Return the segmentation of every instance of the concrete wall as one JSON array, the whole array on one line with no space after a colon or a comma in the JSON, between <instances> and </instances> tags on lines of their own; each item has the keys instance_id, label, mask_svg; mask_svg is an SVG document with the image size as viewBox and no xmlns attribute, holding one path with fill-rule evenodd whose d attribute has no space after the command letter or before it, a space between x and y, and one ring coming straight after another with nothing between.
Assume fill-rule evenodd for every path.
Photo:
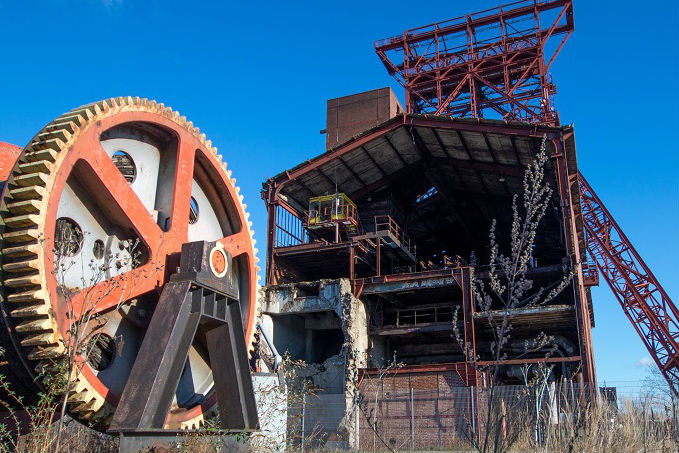
<instances>
[{"instance_id":1,"label":"concrete wall","mask_svg":"<svg viewBox=\"0 0 679 453\"><path fill-rule=\"evenodd\" d=\"M250 436L248 443L251 452L282 452L286 450L287 422L287 392L279 386L278 375L269 373L254 373L252 377L259 420L260 430Z\"/></svg>"},{"instance_id":2,"label":"concrete wall","mask_svg":"<svg viewBox=\"0 0 679 453\"><path fill-rule=\"evenodd\" d=\"M337 346L337 353L326 358L321 362L306 362L304 366L296 370L296 377L313 383L319 396L342 395L340 404L334 408L343 416L334 422L340 438L332 441L354 449L358 444L356 409L355 404L358 369L366 366L369 345L366 310L363 302L354 296L348 278L313 282L268 286L263 290L263 315L265 327L270 324L274 343L280 354L289 353L293 358L312 357L307 352L319 349L319 345L323 340L323 332L329 337L328 332L341 332ZM314 336L313 332L321 332L320 336Z\"/></svg>"}]
</instances>

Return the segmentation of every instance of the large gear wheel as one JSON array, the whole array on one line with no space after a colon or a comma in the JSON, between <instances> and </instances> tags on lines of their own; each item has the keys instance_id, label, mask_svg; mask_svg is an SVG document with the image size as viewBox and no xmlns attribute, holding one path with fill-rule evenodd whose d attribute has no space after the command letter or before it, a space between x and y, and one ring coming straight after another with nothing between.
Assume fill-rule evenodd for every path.
<instances>
[{"instance_id":1,"label":"large gear wheel","mask_svg":"<svg viewBox=\"0 0 679 453\"><path fill-rule=\"evenodd\" d=\"M247 344L252 350L257 312L257 275L256 252L247 214L239 190L217 151L198 129L172 109L145 99L128 97L105 100L72 110L45 126L21 152L8 177L2 193L0 219L4 228L2 239L2 319L9 333L0 337L6 350L10 348L21 366L12 361L15 375L18 367L30 377L62 355L74 319L85 313L96 313L96 321L87 325L96 330L68 401L71 416L105 429L121 394L162 288L178 265L179 252L183 243L200 240L220 241L233 256ZM196 427L216 406L212 376L204 347L195 340L165 426L175 428Z\"/></svg>"}]
</instances>

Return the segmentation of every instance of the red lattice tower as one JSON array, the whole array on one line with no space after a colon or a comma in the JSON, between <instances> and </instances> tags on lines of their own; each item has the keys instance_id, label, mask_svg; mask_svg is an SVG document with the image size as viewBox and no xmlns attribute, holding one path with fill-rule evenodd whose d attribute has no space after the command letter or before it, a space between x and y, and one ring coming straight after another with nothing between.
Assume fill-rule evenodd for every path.
<instances>
[{"instance_id":1,"label":"red lattice tower","mask_svg":"<svg viewBox=\"0 0 679 453\"><path fill-rule=\"evenodd\" d=\"M376 51L387 69L405 89L407 111L457 117L495 118L559 125L559 117L552 101L556 88L547 72L574 29L572 0L523 0L514 3L422 27L406 30L402 35L375 42ZM584 285L597 285L599 272L605 278L622 308L675 393L679 395L679 311L608 211L583 177L579 174L582 214L586 235L586 244L590 260L582 264Z\"/></svg>"},{"instance_id":2,"label":"red lattice tower","mask_svg":"<svg viewBox=\"0 0 679 453\"><path fill-rule=\"evenodd\" d=\"M376 51L387 69L405 89L407 113L428 113L458 117L485 117L558 125L559 119L551 99L557 88L551 81L548 71L559 52L574 29L572 0L555 0L551 1L523 0L514 3L445 21L404 31L402 35L375 42Z\"/></svg>"},{"instance_id":3,"label":"red lattice tower","mask_svg":"<svg viewBox=\"0 0 679 453\"><path fill-rule=\"evenodd\" d=\"M679 311L616 222L581 174L579 174L583 223L585 227L588 254L595 260L597 268L609 285L619 302L623 310L635 328L662 373L675 391L679 388Z\"/></svg>"}]
</instances>

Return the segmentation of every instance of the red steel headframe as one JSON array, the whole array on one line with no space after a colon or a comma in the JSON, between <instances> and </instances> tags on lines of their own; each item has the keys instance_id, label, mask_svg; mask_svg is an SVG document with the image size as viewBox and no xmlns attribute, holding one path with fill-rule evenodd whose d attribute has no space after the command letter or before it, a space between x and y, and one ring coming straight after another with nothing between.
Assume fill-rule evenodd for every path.
<instances>
[{"instance_id":1,"label":"red steel headframe","mask_svg":"<svg viewBox=\"0 0 679 453\"><path fill-rule=\"evenodd\" d=\"M551 99L556 90L548 74L549 68L574 29L572 0L524 0L442 22L405 31L401 36L375 42L376 52L389 72L405 87L407 112L412 113L429 113L459 117L490 117L558 125L559 119ZM554 42L553 52L547 52L546 43L559 36L561 41Z\"/></svg>"},{"instance_id":2,"label":"red steel headframe","mask_svg":"<svg viewBox=\"0 0 679 453\"><path fill-rule=\"evenodd\" d=\"M644 342L648 350L675 393L679 390L679 311L598 197L580 173L578 177L581 194L582 215L587 238L587 250L591 257L595 259L597 267L617 298L623 310Z\"/></svg>"},{"instance_id":3,"label":"red steel headframe","mask_svg":"<svg viewBox=\"0 0 679 453\"><path fill-rule=\"evenodd\" d=\"M549 68L574 29L572 0L522 0L496 8L406 31L400 36L375 42L376 51L387 69L405 89L408 113L424 113L460 117L482 117L490 113L503 119L559 125L559 118L550 97L557 91L548 74ZM679 395L679 311L584 178L578 174L588 254L596 262L596 270L588 260L583 267L584 285L590 286L598 283L597 269L607 282L674 392ZM561 38L553 47L548 59L546 43L557 36Z\"/></svg>"}]
</instances>

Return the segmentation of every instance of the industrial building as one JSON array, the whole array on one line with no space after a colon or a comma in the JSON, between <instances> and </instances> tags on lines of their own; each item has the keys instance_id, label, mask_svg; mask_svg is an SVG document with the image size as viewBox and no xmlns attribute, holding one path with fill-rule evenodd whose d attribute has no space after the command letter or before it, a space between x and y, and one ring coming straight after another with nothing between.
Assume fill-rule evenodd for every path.
<instances>
[{"instance_id":1,"label":"industrial building","mask_svg":"<svg viewBox=\"0 0 679 453\"><path fill-rule=\"evenodd\" d=\"M444 399L466 387L522 384L531 365L550 364L550 380L596 386L591 332L595 322L590 289L602 274L670 383L677 382L677 342L662 332L677 332L677 310L578 170L574 127L562 125L552 97L557 92L548 70L574 29L572 0L538 2L526 0L414 29L375 43L375 51L387 70L404 88L405 108L389 87L327 100L326 149L322 153L263 182L262 195L268 211L266 282L262 297L263 316L278 350L308 364L308 376L320 391L319 399L344 400L342 418L327 431L346 432L350 447L364 447L363 432L374 436L364 418L356 414L354 389L372 396L371 383L380 387L381 396L428 390L435 396L425 403L430 414L441 414ZM530 296L515 305L478 309L478 285L489 285L490 228L495 220L498 246L509 245L513 197L522 195L524 173L539 153L544 139L547 160L544 178L554 193L538 230L527 276L536 288L552 289L569 273L573 278L557 297L544 304L530 304ZM461 430L454 401L447 416L436 415L435 428L419 427L423 446L440 445L442 433ZM388 419L395 436L416 424L414 402L393 397ZM504 317L510 320L511 332L501 358L494 354L493 324ZM549 337L548 347L529 350L526 345L541 335ZM470 400L459 406L463 412L476 404ZM399 367L383 373L390 363Z\"/></svg>"},{"instance_id":2,"label":"industrial building","mask_svg":"<svg viewBox=\"0 0 679 453\"><path fill-rule=\"evenodd\" d=\"M521 368L538 363L554 364L552 379L595 383L591 331L594 321L589 286L597 281L587 272L585 236L582 223L574 129L560 124L550 96L556 91L547 75L541 22L529 20L530 28L517 33L501 24L539 12L532 1L514 11L499 9L410 31L376 43L377 53L389 72L405 87L405 109L389 87L327 101L326 152L264 181L262 194L269 214L263 316L273 330L273 340L278 350L305 361L310 369L308 377L320 390L320 399L344 400L343 417L336 417L344 427L351 446L364 446L360 433L369 433L364 418L355 414L354 389L369 395L372 382L390 362L399 364L380 391L393 394L414 389L447 396L465 387L487 387L493 377L498 385L522 383ZM513 196L522 194L524 172L540 151L544 139L548 160L545 176L554 193L539 229L528 275L536 288L552 288L571 271L575 274L568 287L546 305L517 304L508 314L502 305L479 311L475 293L478 283L489 283L490 225L496 220L498 237L509 241ZM512 332L501 361L493 353L492 317L511 316ZM555 1L547 9L560 9L554 29L565 41L573 26L569 6ZM527 352L524 346L542 333L551 337L550 350L538 349ZM461 422L453 417L436 421L459 431ZM404 403L401 414L390 414L395 429L408 411ZM439 426L432 430L431 446L441 442ZM483 41L476 33L495 33L499 34ZM512 96L495 96L497 91L516 93ZM329 431L342 431L342 426L329 426ZM469 66L470 53L478 65Z\"/></svg>"},{"instance_id":3,"label":"industrial building","mask_svg":"<svg viewBox=\"0 0 679 453\"><path fill-rule=\"evenodd\" d=\"M0 320L5 408L0 415L17 437L23 430L12 405L36 404L54 375L66 381L63 409L73 418L98 430L119 435L121 453L155 445L166 447L185 434L207 434L206 424L216 423L218 437L259 439L265 450L322 448L414 450L457 446L491 431L492 424L478 413L496 414L496 437L507 437L512 386L521 387L514 420L530 419L536 443L542 426L580 419L582 404L598 393L591 334L595 323L591 287L605 279L666 380L673 397L679 394L679 311L580 172L574 126L562 124L553 97L557 91L548 70L574 30L573 0L519 0L514 3L413 29L375 43L376 56L404 90L403 104L389 86L326 101L325 151L262 182L262 196L268 213L264 287L259 284L260 271L251 224L239 187L211 141L183 116L161 103L137 97L109 98L68 111L43 127L23 149L0 141ZM537 159L544 163L544 182L550 190L530 237L522 289L509 305L499 295L484 297L484 289L511 273L489 265L497 254L511 255L519 219L528 173ZM615 408L616 388L602 387L603 398ZM527 381L544 371L541 394ZM309 384L313 392L298 392L297 383Z\"/></svg>"},{"instance_id":4,"label":"industrial building","mask_svg":"<svg viewBox=\"0 0 679 453\"><path fill-rule=\"evenodd\" d=\"M379 368L394 357L405 366L399 370L402 379L414 379L421 374L444 377L447 385L483 386L484 375L478 371L492 359L487 313L475 313L473 277L486 279L489 250L488 233L493 219L497 219L499 231L508 234L512 219L512 196L522 191L523 171L532 162L545 135L551 159L547 173L555 194L538 236L530 276L536 287L547 287L561 280L565 269L579 262L584 250L582 227L576 220L580 198L568 182L578 175L573 128L479 119L460 119L404 113L390 89L382 89L328 101L328 151L263 183L269 216L265 297L263 311L271 317L277 349L326 370L314 379L330 393L345 390L344 379L351 379L343 355L352 355L353 365L369 375L371 368ZM557 339L558 351L547 362L559 363L558 376L583 382L594 382L590 331L593 321L588 283L579 275L557 298L545 306L515 309L511 349L521 356L523 342L543 332ZM516 360L508 357L502 381L514 384L521 376L512 367L545 360L543 351ZM465 352L453 336L453 319L473 350ZM334 379L340 369L346 373L343 379Z\"/></svg>"}]
</instances>

